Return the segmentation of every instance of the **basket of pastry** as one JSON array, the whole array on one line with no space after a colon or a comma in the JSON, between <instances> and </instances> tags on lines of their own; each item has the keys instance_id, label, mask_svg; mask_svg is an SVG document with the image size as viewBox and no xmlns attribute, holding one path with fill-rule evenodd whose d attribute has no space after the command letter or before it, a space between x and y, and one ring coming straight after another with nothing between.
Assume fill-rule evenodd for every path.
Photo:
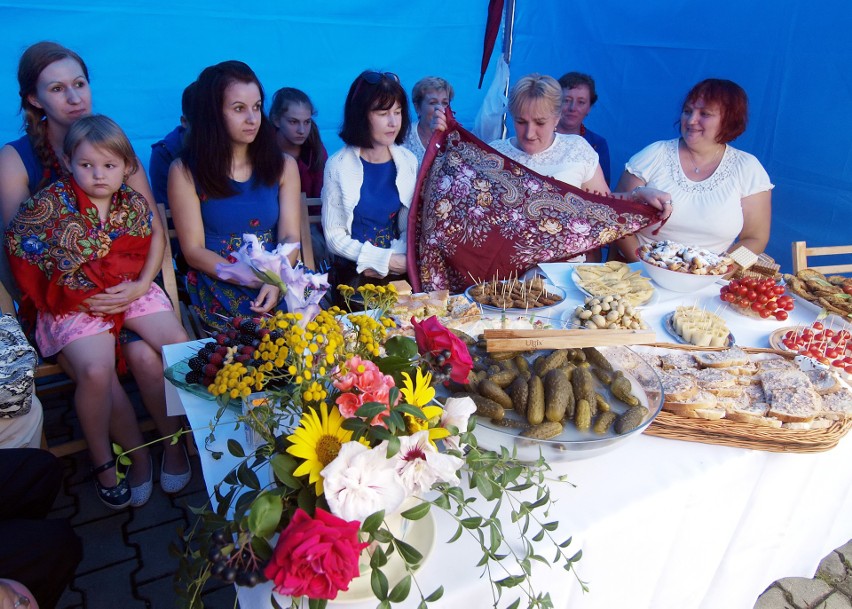
<instances>
[{"instance_id":1,"label":"basket of pastry","mask_svg":"<svg viewBox=\"0 0 852 609\"><path fill-rule=\"evenodd\" d=\"M665 396L663 410L645 433L667 438L779 452L819 452L831 449L852 426L852 388L832 370L819 366L804 358L792 358L791 354L769 349L746 348L714 349L667 345L634 347L660 376Z\"/></svg>"}]
</instances>

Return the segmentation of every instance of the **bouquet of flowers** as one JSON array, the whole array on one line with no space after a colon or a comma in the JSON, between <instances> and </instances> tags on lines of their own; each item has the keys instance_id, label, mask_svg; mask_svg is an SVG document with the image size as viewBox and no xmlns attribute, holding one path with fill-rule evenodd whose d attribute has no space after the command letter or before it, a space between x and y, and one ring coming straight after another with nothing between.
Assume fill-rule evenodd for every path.
<instances>
[{"instance_id":1,"label":"bouquet of flowers","mask_svg":"<svg viewBox=\"0 0 852 609\"><path fill-rule=\"evenodd\" d=\"M272 581L271 606L321 608L347 590L356 577L368 578L379 608L405 600L416 589L422 608L442 597L444 588L424 592L416 583L415 572L425 558L419 549L405 540L404 528L391 523L396 520L415 524L433 509L445 510L457 524L450 541L469 534L482 546L482 567L492 584L494 607L502 602L505 590L518 589L521 595L508 604L517 608L523 596L528 607L550 607L549 595L534 590L529 579L533 561L551 563L541 555L538 542L551 542L556 552L552 562L571 572L581 553L567 554L570 541L554 537L559 523L547 519L551 504L544 462L520 464L506 448L499 453L477 447L473 401L469 398L435 397L467 379L472 363L466 344L434 318L413 322L415 337L389 336L396 323L386 314L397 298L391 286L359 287L367 312L347 314L336 308L320 311L312 318L301 312L278 313L258 321L265 332L251 362L233 362L223 367L208 388L222 403L221 413L230 399L264 391L268 399L240 417L261 439L257 446L244 446L230 439L227 450L241 461L215 489L215 508L198 509L199 519L185 538L176 584L184 607L201 608L200 593L210 576L245 586ZM402 559L404 574L399 581L390 581L385 571L389 561ZM522 549L504 542L503 526L518 527ZM510 506L511 524L497 516L501 506ZM344 297L350 298L355 290L341 286Z\"/></svg>"}]
</instances>

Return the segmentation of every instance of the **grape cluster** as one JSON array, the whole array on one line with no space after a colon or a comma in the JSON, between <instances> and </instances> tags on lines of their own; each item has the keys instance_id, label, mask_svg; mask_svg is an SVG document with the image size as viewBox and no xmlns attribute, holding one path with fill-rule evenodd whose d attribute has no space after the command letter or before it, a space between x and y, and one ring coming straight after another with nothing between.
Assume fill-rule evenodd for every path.
<instances>
[{"instance_id":1,"label":"grape cluster","mask_svg":"<svg viewBox=\"0 0 852 609\"><path fill-rule=\"evenodd\" d=\"M430 363L432 369L438 377L443 376L448 377L452 370L452 365L448 360L451 358L452 354L450 350L441 350L443 351L424 354L423 358Z\"/></svg>"},{"instance_id":2,"label":"grape cluster","mask_svg":"<svg viewBox=\"0 0 852 609\"><path fill-rule=\"evenodd\" d=\"M261 327L257 320L249 318L234 317L226 328L213 336L214 341L206 343L195 356L189 359L188 363L190 370L185 377L187 383L200 384L206 387L212 384L219 370L229 363L238 362L248 363L254 359L254 354L264 336L268 334L273 334L272 339L277 338L274 331Z\"/></svg>"},{"instance_id":3,"label":"grape cluster","mask_svg":"<svg viewBox=\"0 0 852 609\"><path fill-rule=\"evenodd\" d=\"M210 571L211 575L220 579L227 583L235 583L241 586L252 587L267 580L263 574L264 566L263 561L256 556L249 541L241 545L235 545L229 535L224 530L220 529L213 533L211 538L212 544L207 557L212 564Z\"/></svg>"}]
</instances>

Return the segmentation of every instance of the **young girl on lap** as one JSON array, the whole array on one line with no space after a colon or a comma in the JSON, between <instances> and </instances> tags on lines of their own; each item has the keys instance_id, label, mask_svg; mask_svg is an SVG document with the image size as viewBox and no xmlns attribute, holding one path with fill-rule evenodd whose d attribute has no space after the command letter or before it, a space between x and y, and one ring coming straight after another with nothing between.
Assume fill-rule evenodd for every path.
<instances>
[{"instance_id":1,"label":"young girl on lap","mask_svg":"<svg viewBox=\"0 0 852 609\"><path fill-rule=\"evenodd\" d=\"M134 331L157 353L164 344L188 340L174 313L168 298L153 280L160 266L148 257L152 233L152 213L144 197L124 184L137 167L135 154L125 134L112 120L96 115L80 119L71 126L64 141L64 151L72 177L61 179L24 202L6 232L6 245L13 273L22 293L22 314L36 314L36 340L43 355L50 356L62 352L68 360L77 383L75 401L80 422L90 450L99 498L111 508L145 504L151 494L152 469L147 449L135 450L130 474L117 485L109 438L128 448L144 443L132 406L116 375L116 338L122 326ZM119 292L127 281L149 286L141 295L128 304L108 305L110 295ZM96 294L102 301L96 309L89 309ZM118 362L125 363L119 350Z\"/></svg>"}]
</instances>

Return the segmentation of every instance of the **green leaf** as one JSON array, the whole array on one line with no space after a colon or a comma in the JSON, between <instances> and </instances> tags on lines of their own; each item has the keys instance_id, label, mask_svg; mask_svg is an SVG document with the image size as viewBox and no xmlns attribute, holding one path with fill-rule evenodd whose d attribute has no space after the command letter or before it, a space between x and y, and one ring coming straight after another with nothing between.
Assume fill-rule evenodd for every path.
<instances>
[{"instance_id":1,"label":"green leaf","mask_svg":"<svg viewBox=\"0 0 852 609\"><path fill-rule=\"evenodd\" d=\"M124 454L123 454L117 458L120 465L129 466L132 464L132 461L128 455Z\"/></svg>"},{"instance_id":2,"label":"green leaf","mask_svg":"<svg viewBox=\"0 0 852 609\"><path fill-rule=\"evenodd\" d=\"M416 343L412 338L403 336L395 336L385 341L385 350L388 355L407 359L409 361L418 356L418 349Z\"/></svg>"},{"instance_id":3,"label":"green leaf","mask_svg":"<svg viewBox=\"0 0 852 609\"><path fill-rule=\"evenodd\" d=\"M383 404L378 402L370 402L364 404L356 410L355 415L362 418L371 419L382 413L388 408L387 404Z\"/></svg>"},{"instance_id":4,"label":"green leaf","mask_svg":"<svg viewBox=\"0 0 852 609\"><path fill-rule=\"evenodd\" d=\"M580 550L574 554L569 560L568 562L570 563L574 563L579 561L582 557L582 550Z\"/></svg>"},{"instance_id":5,"label":"green leaf","mask_svg":"<svg viewBox=\"0 0 852 609\"><path fill-rule=\"evenodd\" d=\"M425 413L419 408L413 405L403 403L395 407L395 410L412 416L419 419L424 420L426 419Z\"/></svg>"},{"instance_id":6,"label":"green leaf","mask_svg":"<svg viewBox=\"0 0 852 609\"><path fill-rule=\"evenodd\" d=\"M521 598L517 598L511 605L506 608L509 609L516 609L519 607Z\"/></svg>"},{"instance_id":7,"label":"green leaf","mask_svg":"<svg viewBox=\"0 0 852 609\"><path fill-rule=\"evenodd\" d=\"M445 510L450 510L450 503L448 498L444 495L439 495L434 501L434 505L439 508Z\"/></svg>"},{"instance_id":8,"label":"green leaf","mask_svg":"<svg viewBox=\"0 0 852 609\"><path fill-rule=\"evenodd\" d=\"M371 588L377 599L381 601L388 599L388 590L389 586L387 578L381 570L377 569L372 569L371 574Z\"/></svg>"},{"instance_id":9,"label":"green leaf","mask_svg":"<svg viewBox=\"0 0 852 609\"><path fill-rule=\"evenodd\" d=\"M292 489L298 489L302 486L299 481L292 474L295 470L297 466L296 460L288 454L277 453L269 460L276 478L286 486Z\"/></svg>"},{"instance_id":10,"label":"green leaf","mask_svg":"<svg viewBox=\"0 0 852 609\"><path fill-rule=\"evenodd\" d=\"M421 519L427 515L431 508L431 504L427 502L423 502L401 513L401 516L409 520L417 520Z\"/></svg>"},{"instance_id":11,"label":"green leaf","mask_svg":"<svg viewBox=\"0 0 852 609\"><path fill-rule=\"evenodd\" d=\"M275 530L281 518L283 510L283 505L280 497L267 492L263 492L254 501L251 506L248 519L249 530L256 536L263 538L269 538Z\"/></svg>"},{"instance_id":12,"label":"green leaf","mask_svg":"<svg viewBox=\"0 0 852 609\"><path fill-rule=\"evenodd\" d=\"M461 520L460 523L462 526L468 529L475 529L479 527L482 522L482 518L478 516L472 516L474 517L469 517Z\"/></svg>"},{"instance_id":13,"label":"green leaf","mask_svg":"<svg viewBox=\"0 0 852 609\"><path fill-rule=\"evenodd\" d=\"M118 455L124 452L122 448L119 444L115 443L112 443L112 448L113 454Z\"/></svg>"},{"instance_id":14,"label":"green leaf","mask_svg":"<svg viewBox=\"0 0 852 609\"><path fill-rule=\"evenodd\" d=\"M251 541L251 546L257 556L263 560L267 560L271 558L273 550L269 543L266 539L259 537L253 537Z\"/></svg>"},{"instance_id":15,"label":"green leaf","mask_svg":"<svg viewBox=\"0 0 852 609\"><path fill-rule=\"evenodd\" d=\"M248 467L243 462L237 470L237 476L240 482L251 489L258 490L260 489L260 485L259 480L255 472Z\"/></svg>"},{"instance_id":16,"label":"green leaf","mask_svg":"<svg viewBox=\"0 0 852 609\"><path fill-rule=\"evenodd\" d=\"M568 539L563 542L559 544L558 544L560 548L565 548L567 547L572 543L573 537L569 537Z\"/></svg>"},{"instance_id":17,"label":"green leaf","mask_svg":"<svg viewBox=\"0 0 852 609\"><path fill-rule=\"evenodd\" d=\"M538 533L532 537L533 541L537 542L541 541L544 537L545 532L544 529L540 529Z\"/></svg>"},{"instance_id":18,"label":"green leaf","mask_svg":"<svg viewBox=\"0 0 852 609\"><path fill-rule=\"evenodd\" d=\"M309 599L308 604L309 609L326 609L328 603L328 599Z\"/></svg>"},{"instance_id":19,"label":"green leaf","mask_svg":"<svg viewBox=\"0 0 852 609\"><path fill-rule=\"evenodd\" d=\"M387 599L392 602L400 602L406 599L409 594L411 586L411 575L409 574L397 583L391 591Z\"/></svg>"},{"instance_id":20,"label":"green leaf","mask_svg":"<svg viewBox=\"0 0 852 609\"><path fill-rule=\"evenodd\" d=\"M452 543L459 539L461 536L463 531L463 527L460 525L458 525L457 529L453 535L448 541L448 543Z\"/></svg>"},{"instance_id":21,"label":"green leaf","mask_svg":"<svg viewBox=\"0 0 852 609\"><path fill-rule=\"evenodd\" d=\"M400 440L398 436L393 436L388 440L387 453L387 458L391 458L399 452L400 448Z\"/></svg>"},{"instance_id":22,"label":"green leaf","mask_svg":"<svg viewBox=\"0 0 852 609\"><path fill-rule=\"evenodd\" d=\"M510 588L515 587L519 585L525 581L525 576L519 575L512 576L508 576L502 579L496 580L493 583L499 587Z\"/></svg>"},{"instance_id":23,"label":"green leaf","mask_svg":"<svg viewBox=\"0 0 852 609\"><path fill-rule=\"evenodd\" d=\"M439 586L437 589L424 599L427 602L433 602L439 600L443 595L444 591L443 586Z\"/></svg>"},{"instance_id":24,"label":"green leaf","mask_svg":"<svg viewBox=\"0 0 852 609\"><path fill-rule=\"evenodd\" d=\"M393 540L393 536L385 529L380 528L373 532L372 535L373 538L381 543L388 543Z\"/></svg>"},{"instance_id":25,"label":"green leaf","mask_svg":"<svg viewBox=\"0 0 852 609\"><path fill-rule=\"evenodd\" d=\"M243 448L239 442L233 439L227 439L227 445L228 451L234 456L238 458L242 458L246 456Z\"/></svg>"},{"instance_id":26,"label":"green leaf","mask_svg":"<svg viewBox=\"0 0 852 609\"><path fill-rule=\"evenodd\" d=\"M397 539L396 545L399 552L407 564L419 564L423 558L422 553L411 545Z\"/></svg>"},{"instance_id":27,"label":"green leaf","mask_svg":"<svg viewBox=\"0 0 852 609\"><path fill-rule=\"evenodd\" d=\"M365 519L361 525L361 530L368 533L372 533L376 531L383 522L385 512L382 510L373 514L372 514Z\"/></svg>"},{"instance_id":28,"label":"green leaf","mask_svg":"<svg viewBox=\"0 0 852 609\"><path fill-rule=\"evenodd\" d=\"M370 560L370 567L374 569L383 567L387 564L389 559L387 554L384 549L381 545L377 545L372 548L373 549L373 553Z\"/></svg>"}]
</instances>

